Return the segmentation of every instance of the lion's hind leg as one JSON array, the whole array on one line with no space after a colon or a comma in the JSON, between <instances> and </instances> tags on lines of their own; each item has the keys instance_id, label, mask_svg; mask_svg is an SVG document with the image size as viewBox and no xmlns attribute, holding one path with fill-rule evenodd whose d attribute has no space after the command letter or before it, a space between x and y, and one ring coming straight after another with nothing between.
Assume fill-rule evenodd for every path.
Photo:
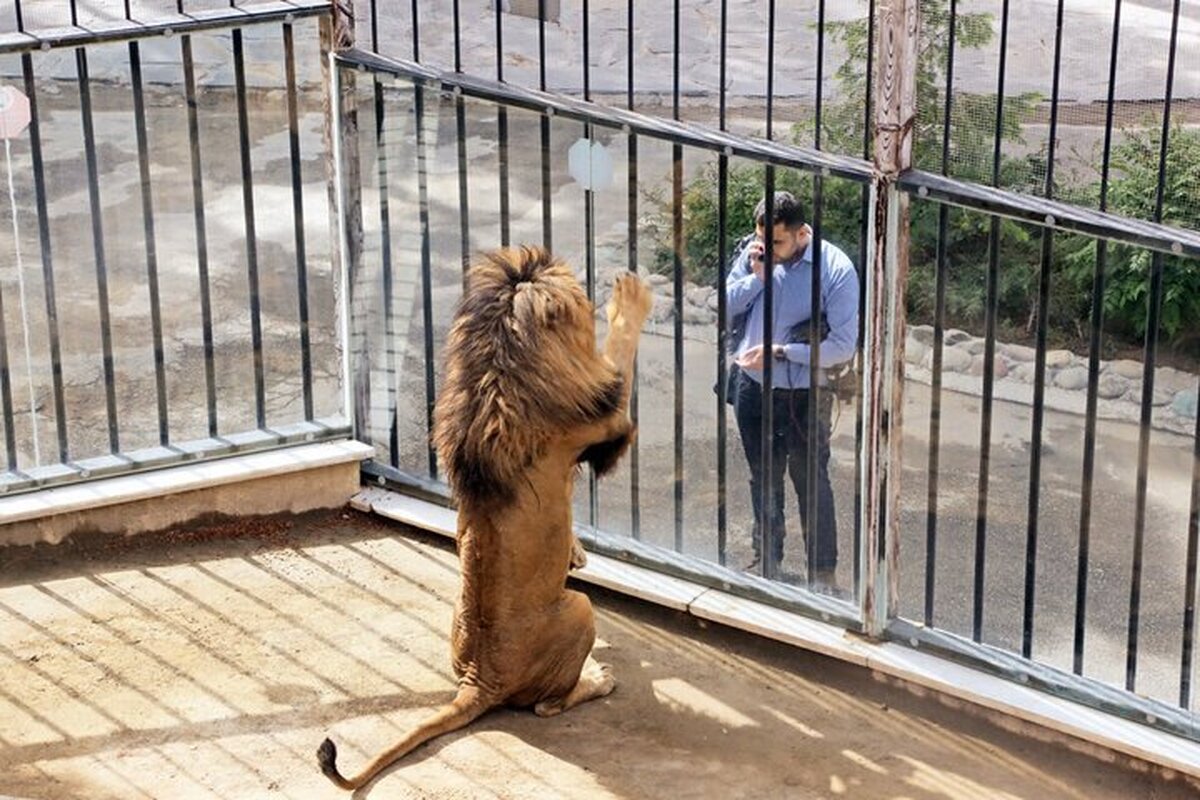
<instances>
[{"instance_id":1,"label":"lion's hind leg","mask_svg":"<svg viewBox=\"0 0 1200 800\"><path fill-rule=\"evenodd\" d=\"M544 718L557 715L589 700L605 697L615 689L616 683L609 665L597 662L589 653L576 685L564 697L548 699L534 705L534 713Z\"/></svg>"}]
</instances>

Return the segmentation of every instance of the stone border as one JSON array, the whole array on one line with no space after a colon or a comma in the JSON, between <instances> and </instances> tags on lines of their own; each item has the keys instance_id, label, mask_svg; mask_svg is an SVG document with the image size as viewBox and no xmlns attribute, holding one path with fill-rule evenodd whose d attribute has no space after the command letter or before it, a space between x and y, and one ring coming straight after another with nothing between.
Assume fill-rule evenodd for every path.
<instances>
[{"instance_id":1,"label":"stone border","mask_svg":"<svg viewBox=\"0 0 1200 800\"><path fill-rule=\"evenodd\" d=\"M1187 435L1194 434L1199 376L1169 367L1158 367L1155 371L1151 427ZM1141 414L1144 364L1138 360L1099 361L1097 417L1139 423ZM1081 416L1085 415L1088 380L1088 356L1061 349L1048 351L1046 355L1045 407ZM981 396L985 340L958 329L947 329L944 334L942 384L946 389ZM1036 366L1036 349L1027 346L997 342L994 366L994 397L1032 406ZM932 382L933 345L934 331L931 325L920 325L909 328L906 344L906 378L928 384Z\"/></svg>"}]
</instances>

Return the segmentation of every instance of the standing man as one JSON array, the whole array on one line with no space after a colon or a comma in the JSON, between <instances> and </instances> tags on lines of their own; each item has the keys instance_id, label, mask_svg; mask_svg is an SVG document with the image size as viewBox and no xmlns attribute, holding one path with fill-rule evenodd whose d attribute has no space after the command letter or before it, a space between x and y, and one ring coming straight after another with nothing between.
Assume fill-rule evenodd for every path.
<instances>
[{"instance_id":1,"label":"standing man","mask_svg":"<svg viewBox=\"0 0 1200 800\"><path fill-rule=\"evenodd\" d=\"M782 560L785 535L783 472L788 471L798 498L804 535L815 536L815 562L808 565L815 585L830 593L838 592L835 577L838 555L835 510L829 472L832 389L820 391L816 440L809 442L808 410L814 370L807 336L814 307L812 296L812 230L806 222L803 207L790 192L777 192L773 198L772 265L765 265L765 198L755 210L756 237L735 261L727 282L727 306L730 319L739 318L740 338L736 345L733 405L751 476L750 485L755 518L752 537L755 556L746 569L757 567L763 556L761 530L763 358L774 358L772 377L773 426L772 483L773 490L772 535L767 574L774 575ZM820 299L815 312L820 315L820 362L816 370L818 386L826 386L825 369L853 358L857 347L859 282L853 263L843 251L826 241L820 242ZM763 296L768 278L773 282L772 352L763 354ZM810 446L815 448L817 499L815 531L807 491Z\"/></svg>"}]
</instances>

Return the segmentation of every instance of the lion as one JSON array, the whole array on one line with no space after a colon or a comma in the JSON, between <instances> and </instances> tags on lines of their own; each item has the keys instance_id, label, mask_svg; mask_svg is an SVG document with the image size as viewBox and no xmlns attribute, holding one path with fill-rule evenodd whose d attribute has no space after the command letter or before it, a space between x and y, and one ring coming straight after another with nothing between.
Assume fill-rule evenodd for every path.
<instances>
[{"instance_id":1,"label":"lion","mask_svg":"<svg viewBox=\"0 0 1200 800\"><path fill-rule=\"evenodd\" d=\"M433 441L458 506L457 542L462 580L451 635L452 665L459 686L455 698L374 759L352 778L343 777L336 766L336 747L327 738L317 750L322 772L342 789L356 790L425 741L465 726L489 710L504 705L527 708L544 717L559 714L583 702L608 695L616 687L610 668L591 657L595 636L593 609L587 595L565 588L569 568L582 566L585 558L572 529L572 491L579 464L590 463L599 476L611 471L636 434L628 412L634 362L641 328L653 304L649 288L631 272L616 278L606 312L609 328L603 351L597 352L593 306L569 266L542 249L525 247L488 252L471 267L448 341L446 378L436 405Z\"/></svg>"}]
</instances>

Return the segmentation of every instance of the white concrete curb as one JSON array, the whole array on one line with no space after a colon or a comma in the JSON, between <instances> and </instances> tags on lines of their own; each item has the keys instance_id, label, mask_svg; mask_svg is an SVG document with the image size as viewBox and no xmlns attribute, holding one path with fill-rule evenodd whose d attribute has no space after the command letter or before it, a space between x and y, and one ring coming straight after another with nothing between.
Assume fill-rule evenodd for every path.
<instances>
[{"instance_id":1,"label":"white concrete curb","mask_svg":"<svg viewBox=\"0 0 1200 800\"><path fill-rule=\"evenodd\" d=\"M293 446L140 473L45 489L29 493L0 498L0 526L8 524L174 494L363 460L373 456L374 447L355 441L344 440Z\"/></svg>"}]
</instances>

